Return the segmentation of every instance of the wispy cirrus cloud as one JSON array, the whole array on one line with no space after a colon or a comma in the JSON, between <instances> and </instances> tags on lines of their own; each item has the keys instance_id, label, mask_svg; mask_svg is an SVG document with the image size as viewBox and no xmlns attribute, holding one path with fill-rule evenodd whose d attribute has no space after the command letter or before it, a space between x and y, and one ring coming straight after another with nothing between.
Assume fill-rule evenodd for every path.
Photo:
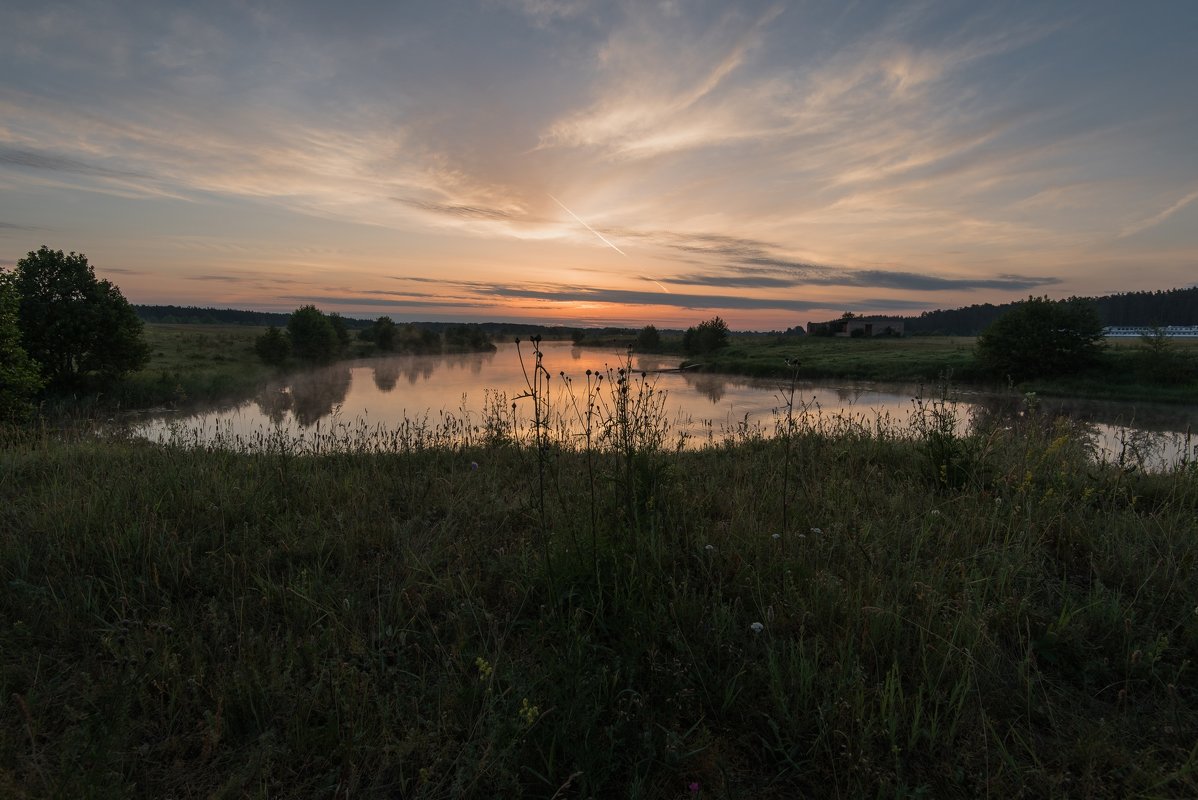
<instances>
[{"instance_id":1,"label":"wispy cirrus cloud","mask_svg":"<svg viewBox=\"0 0 1198 800\"><path fill-rule=\"evenodd\" d=\"M971 291L985 289L1019 292L1060 283L1059 277L1010 274L968 276L869 268L843 268L786 258L778 245L760 240L711 234L685 235L658 232L645 237L674 250L701 257L695 262L711 265L709 269L661 277L659 281L670 285L726 288L731 289L773 289L830 286L896 290L914 292Z\"/></svg>"},{"instance_id":2,"label":"wispy cirrus cloud","mask_svg":"<svg viewBox=\"0 0 1198 800\"><path fill-rule=\"evenodd\" d=\"M1003 299L1038 287L1083 294L1096 279L1169 286L1190 278L1195 240L1184 226L1198 198L1192 137L1198 118L1188 77L1198 66L1182 15L1147 15L1130 7L1012 1L1001 8L929 0L916 4L779 3L773 0L606 3L589 0L486 0L470 5L289 2L288 7L203 1L146 12L56 0L13 0L3 11L8 44L0 59L0 216L5 240L16 239L16 222L45 227L111 262L142 270L128 285L149 287L155 274L180 291L251 290L207 275L271 271L314 286L333 273L365 293L397 274L451 273L503 288L525 273L550 295L518 298L530 307L571 302L661 310L666 291L640 293L652 280L688 303L723 301L745 321L781 318L761 303L821 303L843 309L888 298L891 309ZM476 303L475 290L443 284L447 301ZM619 257L588 226L626 254Z\"/></svg>"},{"instance_id":3,"label":"wispy cirrus cloud","mask_svg":"<svg viewBox=\"0 0 1198 800\"><path fill-rule=\"evenodd\" d=\"M1125 238L1159 225L1198 199L1198 189L1187 194L1160 212L1140 221L1127 226L1119 233L1119 238Z\"/></svg>"},{"instance_id":4,"label":"wispy cirrus cloud","mask_svg":"<svg viewBox=\"0 0 1198 800\"><path fill-rule=\"evenodd\" d=\"M760 270L742 267L729 267L718 273L692 273L665 278L661 281L672 285L729 288L767 289L798 288L806 286L827 286L887 289L916 292L941 291L969 291L985 289L1019 292L1057 284L1061 279L1013 275L1003 275L987 278L950 277L884 270L842 270L826 268L812 268L805 265L769 260L752 261L774 265L774 269Z\"/></svg>"},{"instance_id":5,"label":"wispy cirrus cloud","mask_svg":"<svg viewBox=\"0 0 1198 800\"><path fill-rule=\"evenodd\" d=\"M827 301L821 298L804 299L800 296L787 297L774 294L763 297L720 294L685 293L570 285L494 283L490 282L442 280L424 277L399 279L425 285L434 285L438 288L432 292L387 291L357 292L354 296L370 295L376 305L386 297L398 302L409 297L423 298L441 296L464 301L493 303L509 300L528 300L560 304L583 303L630 307L643 306L676 308L693 311L748 310L777 310L791 312L802 312L827 308ZM917 301L896 301L892 298L869 298L840 303L844 308L856 311L878 310L888 308L918 308Z\"/></svg>"},{"instance_id":6,"label":"wispy cirrus cloud","mask_svg":"<svg viewBox=\"0 0 1198 800\"><path fill-rule=\"evenodd\" d=\"M128 178L145 176L136 172L110 168L54 153L30 149L0 146L0 166L20 167L36 170L71 173L91 176Z\"/></svg>"}]
</instances>

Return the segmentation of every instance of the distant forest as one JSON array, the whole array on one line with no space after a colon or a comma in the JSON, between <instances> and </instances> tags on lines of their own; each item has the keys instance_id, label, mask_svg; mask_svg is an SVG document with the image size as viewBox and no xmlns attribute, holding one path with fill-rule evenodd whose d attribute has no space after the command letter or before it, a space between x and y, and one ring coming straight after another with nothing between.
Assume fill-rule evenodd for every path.
<instances>
[{"instance_id":1,"label":"distant forest","mask_svg":"<svg viewBox=\"0 0 1198 800\"><path fill-rule=\"evenodd\" d=\"M1095 304L1104 325L1114 326L1191 325L1198 324L1198 287L1150 292L1134 292L1090 298ZM947 335L978 335L1000 316L1022 301L997 305L984 304L955 309L930 311L916 316L897 318L904 320L906 333L910 335L942 334Z\"/></svg>"},{"instance_id":2,"label":"distant forest","mask_svg":"<svg viewBox=\"0 0 1198 800\"><path fill-rule=\"evenodd\" d=\"M133 305L137 315L143 322L162 324L242 325L260 327L274 326L285 329L292 313L268 312L188 306L164 305ZM549 338L568 339L578 329L564 326L548 326L532 324L487 322L483 323L469 323L468 327L480 329L493 338L505 336L528 336L539 334ZM465 323L455 322L415 322L415 326L423 330L442 332L446 329L460 327ZM348 329L359 330L370 328L375 320L344 317ZM604 331L628 332L624 329L611 328Z\"/></svg>"},{"instance_id":3,"label":"distant forest","mask_svg":"<svg viewBox=\"0 0 1198 800\"><path fill-rule=\"evenodd\" d=\"M1095 304L1104 325L1198 325L1198 287L1150 292L1134 292L1090 298ZM137 314L144 322L174 324L224 324L286 327L290 313L176 306L134 305ZM998 305L984 304L955 309L929 311L916 316L902 317L907 335L978 335L1001 315L1023 301L1017 301ZM569 338L580 329L564 326L547 326L531 324L486 322L476 325L494 339L539 334L549 338ZM444 322L418 322L417 327L439 332L462 323ZM587 336L629 334L632 329L608 328L600 331L586 329ZM370 327L373 321L345 317L349 329L364 329ZM873 315L865 319L896 318Z\"/></svg>"}]
</instances>

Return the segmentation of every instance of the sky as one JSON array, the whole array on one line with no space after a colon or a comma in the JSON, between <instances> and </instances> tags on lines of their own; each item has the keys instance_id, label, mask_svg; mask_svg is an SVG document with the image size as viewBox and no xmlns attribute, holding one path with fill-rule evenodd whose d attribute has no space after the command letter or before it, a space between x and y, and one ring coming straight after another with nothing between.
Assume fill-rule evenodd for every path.
<instances>
[{"instance_id":1,"label":"sky","mask_svg":"<svg viewBox=\"0 0 1198 800\"><path fill-rule=\"evenodd\" d=\"M719 314L735 329L772 330L853 313L902 314L1043 295L1055 298L1194 286L1198 277L1198 2L1191 1L705 2L698 0L309 1L69 2L5 0L0 15L0 270L42 245L81 253L132 302L289 311L305 303L359 317L685 327Z\"/></svg>"}]
</instances>

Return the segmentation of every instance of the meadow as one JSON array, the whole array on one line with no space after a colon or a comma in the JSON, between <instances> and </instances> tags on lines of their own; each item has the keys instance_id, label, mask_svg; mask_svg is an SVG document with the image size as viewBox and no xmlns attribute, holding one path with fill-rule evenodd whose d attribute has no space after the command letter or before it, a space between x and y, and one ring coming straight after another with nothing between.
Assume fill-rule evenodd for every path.
<instances>
[{"instance_id":1,"label":"meadow","mask_svg":"<svg viewBox=\"0 0 1198 800\"><path fill-rule=\"evenodd\" d=\"M211 405L248 396L261 386L276 370L262 363L254 351L254 342L267 328L239 325L159 324L144 325L144 335L151 357L144 368L127 377L94 401L107 408L134 409L169 406L180 407Z\"/></svg>"},{"instance_id":2,"label":"meadow","mask_svg":"<svg viewBox=\"0 0 1198 800\"><path fill-rule=\"evenodd\" d=\"M954 383L992 385L997 381L981 369L974 356L975 337L928 336L863 339L832 337L732 337L730 345L715 352L689 358L686 362L704 371L760 377L789 377L789 363L798 363L804 377L904 382L950 380ZM1193 404L1198 396L1198 339L1176 339L1155 350L1139 338L1106 340L1104 351L1096 364L1075 374L1030 380L1016 388L1051 396Z\"/></svg>"},{"instance_id":3,"label":"meadow","mask_svg":"<svg viewBox=\"0 0 1198 800\"><path fill-rule=\"evenodd\" d=\"M1158 474L1092 460L1085 429L1036 413L980 421L971 435L956 434L954 405L932 396L907 428L874 418L809 419L791 407L769 437L745 428L699 451L683 451L663 418L651 381L626 375L576 386L574 404L551 408L535 368L524 403L535 422L526 430L499 406L476 426L401 423L383 442L335 425L303 453L283 440L258 442L255 453L53 431L6 431L0 441L0 694L0 793L15 797L755 797L1174 797L1198 795L1198 586L1193 545L1198 529L1198 468L1190 461ZM563 414L582 420L586 436L560 436Z\"/></svg>"}]
</instances>

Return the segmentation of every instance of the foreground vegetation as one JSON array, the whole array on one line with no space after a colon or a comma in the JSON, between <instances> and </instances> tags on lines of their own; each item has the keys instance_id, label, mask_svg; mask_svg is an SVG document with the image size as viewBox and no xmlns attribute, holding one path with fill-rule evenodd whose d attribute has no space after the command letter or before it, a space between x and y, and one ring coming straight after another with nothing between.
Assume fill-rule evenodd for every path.
<instances>
[{"instance_id":1,"label":"foreground vegetation","mask_svg":"<svg viewBox=\"0 0 1198 800\"><path fill-rule=\"evenodd\" d=\"M0 454L0 694L0 792L7 796L190 797L758 797L1193 796L1198 794L1198 581L1193 546L1198 530L1198 469L1187 463L1164 475L1090 460L1085 432L1029 412L958 436L953 406L930 400L909 429L858 416L820 422L794 409L769 440L747 428L696 452L677 449L651 386L621 377L575 387L576 406L549 408L539 370L531 370L527 398L535 426L523 431L502 400L480 420L454 420L439 429L409 422L390 432L336 426L298 446L266 437L195 448L40 432L7 433ZM584 435L558 434L571 417Z\"/></svg>"}]
</instances>

